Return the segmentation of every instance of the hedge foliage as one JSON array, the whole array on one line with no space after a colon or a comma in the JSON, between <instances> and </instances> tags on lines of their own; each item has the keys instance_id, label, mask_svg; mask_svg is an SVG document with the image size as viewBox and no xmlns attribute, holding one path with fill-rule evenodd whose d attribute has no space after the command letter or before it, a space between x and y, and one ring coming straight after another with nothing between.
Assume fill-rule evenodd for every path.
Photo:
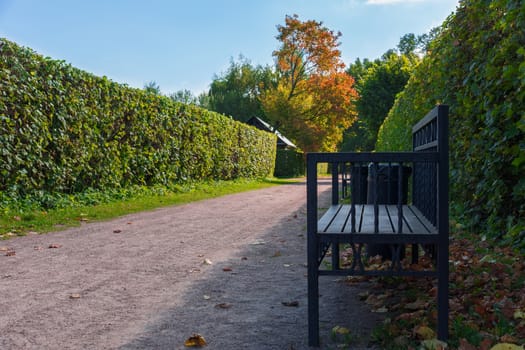
<instances>
[{"instance_id":1,"label":"hedge foliage","mask_svg":"<svg viewBox=\"0 0 525 350\"><path fill-rule=\"evenodd\" d=\"M75 193L90 188L100 189L142 185L167 184L199 179L230 179L242 177L266 177L274 171L276 135L263 132L216 113L194 106L175 103L168 98L125 86L77 69L64 62L44 57L5 39L1 39L0 60L0 173L0 191L15 196L24 196L37 191Z\"/></svg>"},{"instance_id":2,"label":"hedge foliage","mask_svg":"<svg viewBox=\"0 0 525 350\"><path fill-rule=\"evenodd\" d=\"M412 124L427 113L436 103L450 104L451 180L452 190L451 197L456 214L462 214L462 220L476 229L495 238L505 236L525 247L525 158L525 2L518 0L463 0L455 13L446 20L441 29L441 33L431 45L431 50L417 69L406 88L398 97L380 131L376 150L410 150L410 133Z\"/></svg>"}]
</instances>

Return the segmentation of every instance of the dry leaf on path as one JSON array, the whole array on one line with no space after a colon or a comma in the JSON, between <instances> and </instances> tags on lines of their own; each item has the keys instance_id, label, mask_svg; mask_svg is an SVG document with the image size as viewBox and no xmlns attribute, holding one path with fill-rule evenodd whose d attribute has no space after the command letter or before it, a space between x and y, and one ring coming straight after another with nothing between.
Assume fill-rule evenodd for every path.
<instances>
[{"instance_id":1,"label":"dry leaf on path","mask_svg":"<svg viewBox=\"0 0 525 350\"><path fill-rule=\"evenodd\" d=\"M232 270L232 268L230 267L223 267L222 271L223 270L225 272L231 272Z\"/></svg>"},{"instance_id":2,"label":"dry leaf on path","mask_svg":"<svg viewBox=\"0 0 525 350\"><path fill-rule=\"evenodd\" d=\"M70 295L70 299L77 299L81 298L81 294L78 293L74 293Z\"/></svg>"},{"instance_id":3,"label":"dry leaf on path","mask_svg":"<svg viewBox=\"0 0 525 350\"><path fill-rule=\"evenodd\" d=\"M281 303L284 304L282 305L289 307L297 307L299 306L299 302L297 301L286 301Z\"/></svg>"},{"instance_id":4,"label":"dry leaf on path","mask_svg":"<svg viewBox=\"0 0 525 350\"><path fill-rule=\"evenodd\" d=\"M120 233L123 231L119 229L117 229L112 232L114 233Z\"/></svg>"},{"instance_id":5,"label":"dry leaf on path","mask_svg":"<svg viewBox=\"0 0 525 350\"><path fill-rule=\"evenodd\" d=\"M184 345L187 347L202 347L207 345L207 343L205 339L199 334L197 334L195 333L185 341Z\"/></svg>"},{"instance_id":6,"label":"dry leaf on path","mask_svg":"<svg viewBox=\"0 0 525 350\"><path fill-rule=\"evenodd\" d=\"M232 307L232 305L228 303L222 303L215 305L215 308L226 309L228 309Z\"/></svg>"},{"instance_id":7,"label":"dry leaf on path","mask_svg":"<svg viewBox=\"0 0 525 350\"><path fill-rule=\"evenodd\" d=\"M207 259L204 259L202 263L204 265L211 265L213 264L211 260Z\"/></svg>"},{"instance_id":8,"label":"dry leaf on path","mask_svg":"<svg viewBox=\"0 0 525 350\"><path fill-rule=\"evenodd\" d=\"M61 248L63 246L59 244L50 244L48 248L53 249Z\"/></svg>"}]
</instances>

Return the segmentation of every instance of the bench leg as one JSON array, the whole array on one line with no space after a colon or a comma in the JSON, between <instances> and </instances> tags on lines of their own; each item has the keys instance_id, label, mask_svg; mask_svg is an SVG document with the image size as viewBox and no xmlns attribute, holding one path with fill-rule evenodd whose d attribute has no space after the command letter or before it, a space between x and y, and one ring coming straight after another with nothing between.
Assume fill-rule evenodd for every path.
<instances>
[{"instance_id":1,"label":"bench leg","mask_svg":"<svg viewBox=\"0 0 525 350\"><path fill-rule=\"evenodd\" d=\"M319 338L319 299L318 276L317 265L314 263L308 263L308 316L309 346L319 347L320 343Z\"/></svg>"},{"instance_id":2,"label":"bench leg","mask_svg":"<svg viewBox=\"0 0 525 350\"><path fill-rule=\"evenodd\" d=\"M448 246L438 246L438 293L437 297L438 315L438 340L447 341L448 337L448 328L449 306L448 300L449 296L449 277L448 254Z\"/></svg>"}]
</instances>

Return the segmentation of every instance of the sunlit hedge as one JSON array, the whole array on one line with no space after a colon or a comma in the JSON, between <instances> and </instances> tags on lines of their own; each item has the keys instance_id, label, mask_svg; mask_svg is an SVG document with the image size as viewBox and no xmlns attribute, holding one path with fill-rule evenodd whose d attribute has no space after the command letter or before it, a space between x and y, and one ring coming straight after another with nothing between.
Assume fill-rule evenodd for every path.
<instances>
[{"instance_id":1,"label":"sunlit hedge","mask_svg":"<svg viewBox=\"0 0 525 350\"><path fill-rule=\"evenodd\" d=\"M451 152L451 198L456 215L461 215L463 221L482 234L487 234L493 237L508 237L523 247L525 243L525 38L525 2L518 0L463 0L456 13L444 23L441 33L432 45L431 50L410 80L405 90L401 93L380 130L376 150L406 150L410 148L410 126L437 103L448 103L451 108L450 132Z\"/></svg>"},{"instance_id":2,"label":"sunlit hedge","mask_svg":"<svg viewBox=\"0 0 525 350\"><path fill-rule=\"evenodd\" d=\"M273 172L275 157L275 136L209 111L193 106L176 103L168 98L125 86L77 69L64 62L41 56L2 38L0 56L0 191L14 195L24 195L37 191L72 193L83 191L87 188L112 188L133 185L167 184L200 179L230 179L242 177L265 177Z\"/></svg>"}]
</instances>

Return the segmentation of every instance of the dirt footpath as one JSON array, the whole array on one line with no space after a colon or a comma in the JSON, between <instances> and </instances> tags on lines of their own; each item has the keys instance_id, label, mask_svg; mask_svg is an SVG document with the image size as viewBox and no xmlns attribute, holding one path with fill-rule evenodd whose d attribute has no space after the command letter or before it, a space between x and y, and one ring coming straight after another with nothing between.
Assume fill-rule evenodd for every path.
<instances>
[{"instance_id":1,"label":"dirt footpath","mask_svg":"<svg viewBox=\"0 0 525 350\"><path fill-rule=\"evenodd\" d=\"M0 349L186 349L183 342L194 333L200 333L208 343L207 349L307 349L306 209L304 184L290 184L122 217L111 221L85 224L81 227L44 235L21 237L0 243L4 250L0 252ZM324 349L339 348L330 335L333 326L349 327L353 337L352 349L366 348L370 330L378 320L356 297L361 287L343 285L333 277L322 277L320 281L321 335ZM5 254L6 247L17 254Z\"/></svg>"}]
</instances>

